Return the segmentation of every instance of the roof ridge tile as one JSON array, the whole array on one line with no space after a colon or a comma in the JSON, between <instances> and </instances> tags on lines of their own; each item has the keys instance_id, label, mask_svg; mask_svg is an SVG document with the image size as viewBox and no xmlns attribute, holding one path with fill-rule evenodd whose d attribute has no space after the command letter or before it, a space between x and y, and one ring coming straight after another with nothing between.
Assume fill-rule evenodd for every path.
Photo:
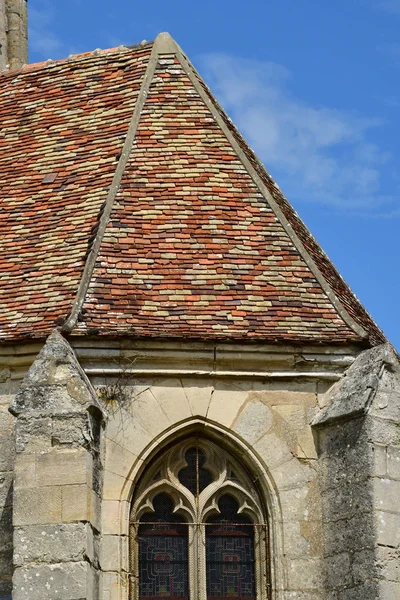
<instances>
[{"instance_id":1,"label":"roof ridge tile","mask_svg":"<svg viewBox=\"0 0 400 600\"><path fill-rule=\"evenodd\" d=\"M124 52L128 53L139 48L143 48L147 46L150 46L155 42L151 41L144 41L138 44L128 45L121 45L116 47L104 49L98 48L92 51L73 54L59 59L52 59L50 58L44 61L26 64L18 68L0 71L0 83L1 81L1 77L11 76L15 77L19 74L31 73L45 68L61 66L65 64L87 60L101 56L109 56L115 54L119 54Z\"/></svg>"}]
</instances>

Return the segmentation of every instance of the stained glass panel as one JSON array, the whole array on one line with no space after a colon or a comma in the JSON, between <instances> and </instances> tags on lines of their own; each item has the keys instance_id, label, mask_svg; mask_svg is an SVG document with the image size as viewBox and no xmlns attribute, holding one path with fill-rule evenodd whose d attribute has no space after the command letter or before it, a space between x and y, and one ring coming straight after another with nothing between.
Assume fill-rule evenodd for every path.
<instances>
[{"instance_id":1,"label":"stained glass panel","mask_svg":"<svg viewBox=\"0 0 400 600\"><path fill-rule=\"evenodd\" d=\"M185 460L187 464L184 468L180 470L178 476L180 483L190 490L192 494L196 495L197 491L197 448L190 448L185 454Z\"/></svg>"},{"instance_id":2,"label":"stained glass panel","mask_svg":"<svg viewBox=\"0 0 400 600\"><path fill-rule=\"evenodd\" d=\"M185 459L187 466L180 470L178 476L180 483L190 490L193 495L200 493L214 480L210 472L203 466L206 461L206 458L203 452L200 448L190 448L185 454Z\"/></svg>"},{"instance_id":3,"label":"stained glass panel","mask_svg":"<svg viewBox=\"0 0 400 600\"><path fill-rule=\"evenodd\" d=\"M199 493L201 493L206 487L212 483L213 478L212 474L204 467L205 461L206 463L206 458L203 452L199 448L198 453L198 460L199 464L198 466L199 488Z\"/></svg>"},{"instance_id":4,"label":"stained glass panel","mask_svg":"<svg viewBox=\"0 0 400 600\"><path fill-rule=\"evenodd\" d=\"M211 519L206 526L206 557L207 579L207 599L220 600L231 599L242 600L255 600L256 596L255 585L254 553L254 528L247 516L237 515L238 505L235 499L229 496L223 496L219 502L220 515Z\"/></svg>"},{"instance_id":5,"label":"stained glass panel","mask_svg":"<svg viewBox=\"0 0 400 600\"><path fill-rule=\"evenodd\" d=\"M188 600L189 596L188 585L188 533L187 526L181 523L182 519L173 513L173 503L167 494L159 494L153 501L154 513L147 513L142 517L138 531L139 551L139 600Z\"/></svg>"}]
</instances>

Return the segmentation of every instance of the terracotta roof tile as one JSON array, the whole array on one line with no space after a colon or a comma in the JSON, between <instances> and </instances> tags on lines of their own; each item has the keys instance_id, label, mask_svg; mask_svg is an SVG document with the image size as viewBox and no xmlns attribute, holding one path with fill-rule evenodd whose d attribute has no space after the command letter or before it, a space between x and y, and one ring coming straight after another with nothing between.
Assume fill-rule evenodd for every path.
<instances>
[{"instance_id":1,"label":"terracotta roof tile","mask_svg":"<svg viewBox=\"0 0 400 600\"><path fill-rule=\"evenodd\" d=\"M0 117L3 123L0 138L0 188L3 206L2 233L0 241L2 284L0 288L0 328L2 339L45 336L58 323L74 335L95 334L191 338L340 343L370 338L370 343L380 343L384 337L349 289L173 41L164 34L153 45L89 55L0 77Z\"/></svg>"},{"instance_id":2,"label":"terracotta roof tile","mask_svg":"<svg viewBox=\"0 0 400 600\"><path fill-rule=\"evenodd\" d=\"M151 48L147 47L130 51L94 54L70 60L29 66L18 72L1 73L0 78L0 186L1 208L0 233L0 339L14 339L20 337L39 337L48 334L60 318L64 321L75 298L91 236L95 234L98 218L114 173Z\"/></svg>"}]
</instances>

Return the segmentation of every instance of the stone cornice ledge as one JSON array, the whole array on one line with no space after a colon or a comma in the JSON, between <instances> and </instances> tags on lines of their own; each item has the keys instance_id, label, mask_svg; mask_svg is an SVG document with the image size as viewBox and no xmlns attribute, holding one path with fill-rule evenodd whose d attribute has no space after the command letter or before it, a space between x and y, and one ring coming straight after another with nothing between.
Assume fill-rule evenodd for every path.
<instances>
[{"instance_id":1,"label":"stone cornice ledge","mask_svg":"<svg viewBox=\"0 0 400 600\"><path fill-rule=\"evenodd\" d=\"M316 379L334 381L339 380L344 372L354 361L360 349L355 346L338 347L327 346L252 345L217 343L200 343L169 341L128 341L85 340L74 338L71 343L82 366L88 376L118 376L122 374L131 374L137 376L193 376L270 378L275 379L289 378Z\"/></svg>"}]
</instances>

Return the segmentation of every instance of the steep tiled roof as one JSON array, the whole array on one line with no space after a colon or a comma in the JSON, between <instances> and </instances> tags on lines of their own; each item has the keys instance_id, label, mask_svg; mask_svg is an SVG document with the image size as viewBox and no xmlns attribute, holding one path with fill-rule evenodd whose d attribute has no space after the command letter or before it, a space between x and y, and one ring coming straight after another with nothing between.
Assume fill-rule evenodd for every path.
<instances>
[{"instance_id":1,"label":"steep tiled roof","mask_svg":"<svg viewBox=\"0 0 400 600\"><path fill-rule=\"evenodd\" d=\"M300 342L384 341L383 336L217 103L173 40L164 33L152 44L78 56L67 60L0 75L0 189L2 212L0 239L1 282L0 291L0 335L3 340L45 336L57 325L75 335L126 335L210 339L231 339Z\"/></svg>"}]
</instances>

